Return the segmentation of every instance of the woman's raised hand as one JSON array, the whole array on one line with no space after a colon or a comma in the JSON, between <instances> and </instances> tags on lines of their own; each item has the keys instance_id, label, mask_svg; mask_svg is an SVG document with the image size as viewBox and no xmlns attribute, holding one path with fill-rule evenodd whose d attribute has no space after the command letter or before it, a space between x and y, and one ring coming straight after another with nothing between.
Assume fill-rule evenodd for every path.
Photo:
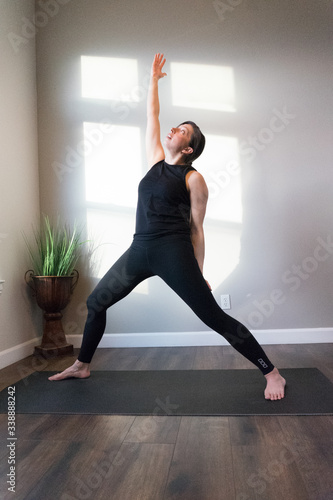
<instances>
[{"instance_id":1,"label":"woman's raised hand","mask_svg":"<svg viewBox=\"0 0 333 500\"><path fill-rule=\"evenodd\" d=\"M152 65L151 72L151 77L159 80L160 79L167 75L167 74L163 72L163 67L166 61L163 54L157 53L154 58Z\"/></svg>"}]
</instances>

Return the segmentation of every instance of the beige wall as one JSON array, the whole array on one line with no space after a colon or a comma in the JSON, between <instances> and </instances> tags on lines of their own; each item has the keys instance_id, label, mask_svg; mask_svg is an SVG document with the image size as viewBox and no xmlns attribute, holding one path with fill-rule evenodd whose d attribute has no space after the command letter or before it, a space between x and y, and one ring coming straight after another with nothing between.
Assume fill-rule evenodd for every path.
<instances>
[{"instance_id":1,"label":"beige wall","mask_svg":"<svg viewBox=\"0 0 333 500\"><path fill-rule=\"evenodd\" d=\"M0 4L0 54L0 100L1 104L0 133L1 152L0 163L0 213L0 279L6 280L0 299L0 352L30 341L40 332L40 316L27 293L23 277L29 265L21 231L31 234L31 224L35 224L39 216L39 189L38 166L37 130L36 65L35 38L24 38L22 34L23 18L32 19L34 12L34 1L6 1L2 0ZM34 312L35 318L31 317Z\"/></svg>"},{"instance_id":2,"label":"beige wall","mask_svg":"<svg viewBox=\"0 0 333 500\"><path fill-rule=\"evenodd\" d=\"M331 247L333 211L331 200L333 178L332 163L332 138L328 130L332 111L331 76L332 54L330 44L329 1L313 2L309 0L269 2L262 0L236 2L176 1L162 2L97 0L84 2L72 0L61 7L44 29L40 29L37 38L37 50L41 199L42 210L52 213L58 210L85 223L88 205L85 201L84 156L69 159L68 152L76 150L82 139L83 121L97 122L106 118L110 123L124 125L139 124L143 138L145 122L145 103L143 98L137 105L121 109L105 101L85 101L81 96L80 56L84 55L131 58L138 61L142 88L154 51L164 51L168 59L166 69L168 76L161 84L162 108L161 117L163 132L185 118L198 122L206 134L236 137L240 146L240 172L243 218L239 225L211 218L206 219L207 251L205 273L218 300L220 293L231 293L232 313L254 329L332 327L333 256ZM109 312L107 332L137 332L205 330L204 326L161 281L153 277L145 290L132 294ZM232 67L234 71L237 112L230 114L171 106L170 62L186 62ZM112 265L115 247L121 252L130 241L134 230L134 211L113 212L102 206L89 209L111 234L104 247L104 258ZM84 300L96 280L84 272L80 284L66 315L69 333L81 333L84 320ZM211 187L221 199L229 193L216 179L225 166L222 162ZM58 178L54 168L55 162L69 168ZM128 169L125 150L123 161L109 168ZM199 167L205 169L204 155Z\"/></svg>"},{"instance_id":3,"label":"beige wall","mask_svg":"<svg viewBox=\"0 0 333 500\"><path fill-rule=\"evenodd\" d=\"M0 299L1 317L0 349L4 350L32 339L40 330L41 315L29 297L22 277L28 265L20 231L37 220L39 210L36 133L36 108L38 112L39 171L41 211L51 215L58 212L70 219L87 223L87 213L93 214L95 222L105 228L106 243L95 254L107 264L130 243L134 227L134 210L112 210L105 206L89 206L85 199L85 157L78 155L70 159L68 151L76 151L83 138L83 121L98 122L105 119L116 125L139 126L143 142L145 122L145 101L120 109L116 103L83 100L81 96L80 56L87 55L137 59L140 68L139 81L142 89L154 51L164 51L168 59L167 66L168 77L161 88L162 106L162 132L184 119L197 120L206 135L235 137L240 147L237 180L241 187L242 221L237 223L208 216L205 225L207 243L205 273L218 300L221 293L231 293L232 313L255 330L332 327L333 258L331 245L333 212L331 200L332 172L332 138L329 132L332 108L331 85L331 32L329 17L331 3L327 0L316 3L309 0L269 2L262 0L233 2L175 1L166 2L89 0L37 0L35 18L31 1L1 1L1 144L1 200L0 279L7 280ZM201 331L206 328L160 280L154 277L146 286L115 306L108 316L107 332ZM232 114L172 106L170 62L180 62L233 67L235 82L236 112ZM85 298L98 278L83 262L80 268L81 278L64 320L67 333L81 334L85 316ZM221 161L207 180L218 204L230 195L230 185L222 183L227 167L221 150L215 153ZM35 89L35 40L37 44L37 108ZM6 35L10 32L17 33L16 51ZM196 167L205 174L207 163L204 155ZM123 162L110 168L128 169L125 150ZM57 175L55 164L66 166L62 176ZM192 86L200 86L200 74ZM139 159L144 173L144 154Z\"/></svg>"}]
</instances>

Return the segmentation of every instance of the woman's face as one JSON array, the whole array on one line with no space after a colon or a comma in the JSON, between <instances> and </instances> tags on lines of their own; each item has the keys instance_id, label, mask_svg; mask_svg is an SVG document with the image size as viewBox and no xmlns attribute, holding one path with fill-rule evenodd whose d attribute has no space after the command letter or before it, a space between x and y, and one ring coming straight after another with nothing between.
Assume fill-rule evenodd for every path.
<instances>
[{"instance_id":1,"label":"woman's face","mask_svg":"<svg viewBox=\"0 0 333 500\"><path fill-rule=\"evenodd\" d=\"M170 132L166 136L164 143L168 150L173 153L178 153L189 147L193 132L193 127L189 124L184 124L174 128L171 128Z\"/></svg>"}]
</instances>

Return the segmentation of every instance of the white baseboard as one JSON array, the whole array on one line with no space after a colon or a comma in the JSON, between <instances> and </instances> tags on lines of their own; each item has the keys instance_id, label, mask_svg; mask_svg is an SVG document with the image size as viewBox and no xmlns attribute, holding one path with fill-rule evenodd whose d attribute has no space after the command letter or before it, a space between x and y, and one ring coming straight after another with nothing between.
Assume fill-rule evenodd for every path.
<instances>
[{"instance_id":1,"label":"white baseboard","mask_svg":"<svg viewBox=\"0 0 333 500\"><path fill-rule=\"evenodd\" d=\"M100 348L152 347L210 346L225 345L229 345L225 339L215 332L211 331L203 331L199 332L170 332L148 333L123 333L119 334L115 333L105 333L99 345ZM307 329L288 329L265 330L251 331L260 344L265 345L288 344L333 343L333 328L321 328ZM80 347L82 335L69 335L66 340L76 347Z\"/></svg>"},{"instance_id":2,"label":"white baseboard","mask_svg":"<svg viewBox=\"0 0 333 500\"><path fill-rule=\"evenodd\" d=\"M229 345L223 337L212 331L204 331L200 332L170 332L148 333L105 333L99 345L99 348L119 348L142 347L174 347L197 346L208 346ZM302 344L333 343L333 328L304 328L300 329L253 330L252 333L261 345L294 344ZM34 347L40 343L41 338L36 338L0 352L0 369L4 368L34 353ZM66 335L67 342L78 348L81 346L82 335Z\"/></svg>"},{"instance_id":3,"label":"white baseboard","mask_svg":"<svg viewBox=\"0 0 333 500\"><path fill-rule=\"evenodd\" d=\"M40 343L41 339L39 338L35 338L33 339L8 349L0 352L0 369L4 368L31 355L34 351L34 347Z\"/></svg>"}]
</instances>

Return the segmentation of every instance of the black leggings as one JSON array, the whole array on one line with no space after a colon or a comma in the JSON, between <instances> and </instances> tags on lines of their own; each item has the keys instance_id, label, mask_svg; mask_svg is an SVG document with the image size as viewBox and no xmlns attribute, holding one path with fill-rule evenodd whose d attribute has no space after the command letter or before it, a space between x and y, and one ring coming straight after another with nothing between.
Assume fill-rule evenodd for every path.
<instances>
[{"instance_id":1,"label":"black leggings","mask_svg":"<svg viewBox=\"0 0 333 500\"><path fill-rule=\"evenodd\" d=\"M235 349L258 367L265 374L269 373L274 367L256 340L247 328L239 322L225 313L219 306L213 296L203 277L194 254L193 246L189 237L180 235L173 235L147 241L138 241L134 239L129 249L122 255L101 280L87 300L88 314L83 336L82 344L78 359L86 364L90 362L103 335L106 324L106 312L108 308L128 295L139 283L148 278L157 275L179 295L202 321L209 327L224 337Z\"/></svg>"}]
</instances>

